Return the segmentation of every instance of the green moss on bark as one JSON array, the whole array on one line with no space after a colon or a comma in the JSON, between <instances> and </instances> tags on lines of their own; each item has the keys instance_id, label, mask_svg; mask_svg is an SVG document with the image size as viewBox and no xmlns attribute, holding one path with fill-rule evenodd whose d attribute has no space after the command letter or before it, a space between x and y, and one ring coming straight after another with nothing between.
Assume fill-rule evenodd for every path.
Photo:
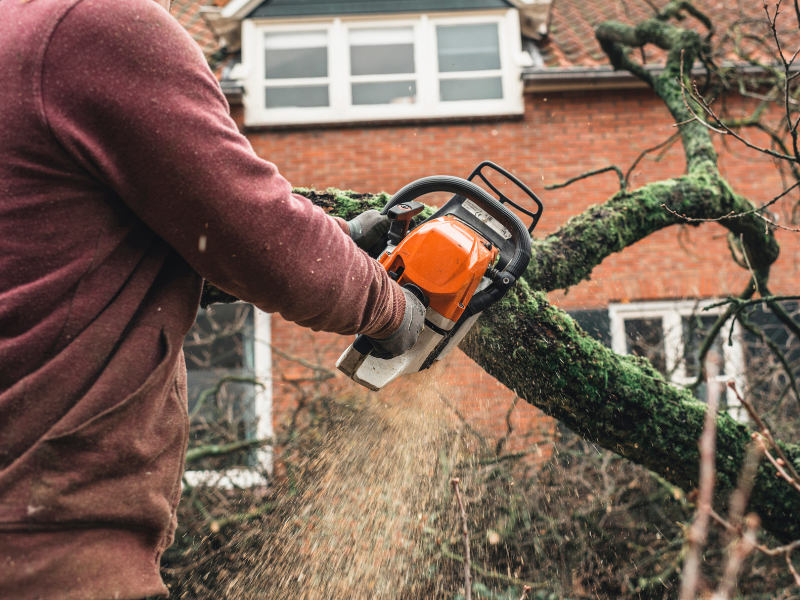
<instances>
[{"instance_id":1,"label":"green moss on bark","mask_svg":"<svg viewBox=\"0 0 800 600\"><path fill-rule=\"evenodd\" d=\"M703 427L705 406L686 391L669 384L645 359L619 355L592 339L566 314L548 303L543 293L532 291L525 281L520 281L504 300L484 314L460 347L490 374L525 399L588 439L652 470L687 491L697 486L699 459L698 443ZM749 507L761 515L765 528L784 541L800 537L800 523L792 516L800 513L800 498L788 485L774 477L771 467L761 466ZM723 501L736 484L750 438L749 429L722 413L717 421L717 494ZM800 468L800 447L786 444L788 454Z\"/></svg>"},{"instance_id":2,"label":"green moss on bark","mask_svg":"<svg viewBox=\"0 0 800 600\"><path fill-rule=\"evenodd\" d=\"M611 254L619 252L663 228L686 222L680 215L698 219L716 218L733 211L737 213L751 210L756 207L748 200L734 193L725 180L711 173L702 173L649 184L631 192L619 192L604 204L590 207L582 213L572 218L555 233L542 240L534 240L532 246L532 258L525 276L534 288L549 291L571 287L590 277L592 270ZM720 223L738 237L743 236L753 268L759 270L767 269L778 257L779 247L771 231L766 230L762 221L752 216L743 218L725 220Z\"/></svg>"}]
</instances>

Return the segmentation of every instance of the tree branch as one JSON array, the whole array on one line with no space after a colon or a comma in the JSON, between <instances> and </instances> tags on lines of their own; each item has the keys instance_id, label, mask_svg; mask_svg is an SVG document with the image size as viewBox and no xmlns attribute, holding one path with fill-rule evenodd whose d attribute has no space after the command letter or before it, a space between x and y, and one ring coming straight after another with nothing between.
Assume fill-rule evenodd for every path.
<instances>
[{"instance_id":1,"label":"tree branch","mask_svg":"<svg viewBox=\"0 0 800 600\"><path fill-rule=\"evenodd\" d=\"M643 358L618 355L581 331L570 317L547 302L545 295L520 282L503 300L485 313L461 345L462 349L491 375L518 394L587 439L647 467L671 483L687 491L697 487L699 458L697 443L703 429L705 406L687 391L671 385ZM765 528L785 542L800 537L800 523L792 516L800 513L800 496L783 481L777 479L761 465L749 506L761 516ZM723 499L734 489L751 435L745 426L724 413L717 417L717 497ZM787 459L800 466L800 445L784 444Z\"/></svg>"},{"instance_id":2,"label":"tree branch","mask_svg":"<svg viewBox=\"0 0 800 600\"><path fill-rule=\"evenodd\" d=\"M592 170L571 178L561 183L546 185L544 190L552 190L564 188L577 181L610 171L615 171L619 179L620 189L624 191L626 187L626 179L620 168L614 165L609 166Z\"/></svg>"},{"instance_id":3,"label":"tree branch","mask_svg":"<svg viewBox=\"0 0 800 600\"><path fill-rule=\"evenodd\" d=\"M185 460L187 464L206 458L214 456L223 456L237 452L261 447L273 443L272 438L266 439L244 440L222 445L206 445L190 448L187 452Z\"/></svg>"},{"instance_id":4,"label":"tree branch","mask_svg":"<svg viewBox=\"0 0 800 600\"><path fill-rule=\"evenodd\" d=\"M189 414L189 420L191 421L199 414L209 396L215 396L219 393L223 385L230 382L247 383L265 388L264 384L257 379L252 377L233 375L226 375L217 380L216 384L211 388L206 389L201 392L192 411ZM238 302L238 299L233 300Z\"/></svg>"}]
</instances>

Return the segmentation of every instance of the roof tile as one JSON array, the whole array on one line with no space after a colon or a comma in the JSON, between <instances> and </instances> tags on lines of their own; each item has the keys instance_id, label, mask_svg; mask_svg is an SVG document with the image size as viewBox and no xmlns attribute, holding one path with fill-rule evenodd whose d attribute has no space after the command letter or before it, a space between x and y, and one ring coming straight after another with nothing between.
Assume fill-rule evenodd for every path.
<instances>
[{"instance_id":1,"label":"roof tile","mask_svg":"<svg viewBox=\"0 0 800 600\"><path fill-rule=\"evenodd\" d=\"M605 20L614 20L630 24L638 23L655 15L650 3L661 7L666 6L666 0L599 0L554 0L548 37L539 44L545 65L552 68L589 67L608 65L608 59L602 51L595 37L594 28ZM694 5L713 19L717 34L717 39L735 23L747 21L751 24L764 21L765 13L761 2L738 0L736 9L730 0L694 0ZM649 45L644 52L644 63L663 63L665 56L664 52ZM687 18L680 25L703 31L703 27L696 19ZM783 25L793 29L792 23L787 20ZM784 11L784 19L790 19L788 12Z\"/></svg>"},{"instance_id":2,"label":"roof tile","mask_svg":"<svg viewBox=\"0 0 800 600\"><path fill-rule=\"evenodd\" d=\"M598 67L607 65L608 61L595 38L594 29L599 23L611 19L630 24L641 22L655 13L646 0L554 0L548 37L538 43L546 66L553 68L586 67ZM209 5L220 6L226 4L226 0L173 0L171 12L197 42L207 57L218 49L218 44L200 12L201 7ZM738 0L739 10L730 7L731 0L695 0L695 6L713 18L718 32L725 32L733 23L743 19L761 21L765 18L763 7L760 2ZM649 45L644 52L644 63L659 63L664 61L664 52ZM702 26L694 19L690 18L683 21L682 26L701 30ZM664 0L654 0L659 6L667 4ZM789 28L792 24L787 20L784 25ZM784 18L789 20L788 12L784 12Z\"/></svg>"},{"instance_id":3,"label":"roof tile","mask_svg":"<svg viewBox=\"0 0 800 600\"><path fill-rule=\"evenodd\" d=\"M173 0L171 7L170 12L187 31L200 46L205 56L208 57L218 50L218 45L213 34L207 24L200 11L200 8L210 5L218 5L220 0Z\"/></svg>"}]
</instances>

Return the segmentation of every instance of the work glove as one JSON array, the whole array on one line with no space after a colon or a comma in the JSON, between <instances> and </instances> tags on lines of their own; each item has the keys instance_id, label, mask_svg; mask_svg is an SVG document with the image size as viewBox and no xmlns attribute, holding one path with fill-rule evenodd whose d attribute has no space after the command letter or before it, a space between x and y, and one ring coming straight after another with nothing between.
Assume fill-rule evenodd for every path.
<instances>
[{"instance_id":1,"label":"work glove","mask_svg":"<svg viewBox=\"0 0 800 600\"><path fill-rule=\"evenodd\" d=\"M347 222L350 234L350 236L359 248L367 250L373 246L389 231L391 223L388 217L373 209L360 214L353 219Z\"/></svg>"},{"instance_id":2,"label":"work glove","mask_svg":"<svg viewBox=\"0 0 800 600\"><path fill-rule=\"evenodd\" d=\"M424 305L412 292L405 288L401 288L405 296L406 306L404 318L401 325L397 331L386 338L382 339L369 338L374 350L373 354L378 358L387 359L394 358L401 355L413 347L420 335L424 329L424 325L426 310Z\"/></svg>"}]
</instances>

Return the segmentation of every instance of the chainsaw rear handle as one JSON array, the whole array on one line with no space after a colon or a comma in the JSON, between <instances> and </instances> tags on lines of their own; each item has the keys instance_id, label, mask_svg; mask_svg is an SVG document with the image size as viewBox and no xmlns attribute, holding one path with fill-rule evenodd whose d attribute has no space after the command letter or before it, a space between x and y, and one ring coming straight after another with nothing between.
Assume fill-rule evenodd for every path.
<instances>
[{"instance_id":1,"label":"chainsaw rear handle","mask_svg":"<svg viewBox=\"0 0 800 600\"><path fill-rule=\"evenodd\" d=\"M499 221L511 232L514 243L515 251L504 272L494 279L493 288L498 291L503 287L503 273L511 274L513 280L509 282L509 286L524 273L531 256L531 241L530 234L518 217L481 187L467 180L452 176L441 175L425 177L408 184L396 193L384 207L380 214L387 215L394 205L411 202L424 195L435 192L448 192L460 195L471 200L483 208Z\"/></svg>"}]
</instances>

